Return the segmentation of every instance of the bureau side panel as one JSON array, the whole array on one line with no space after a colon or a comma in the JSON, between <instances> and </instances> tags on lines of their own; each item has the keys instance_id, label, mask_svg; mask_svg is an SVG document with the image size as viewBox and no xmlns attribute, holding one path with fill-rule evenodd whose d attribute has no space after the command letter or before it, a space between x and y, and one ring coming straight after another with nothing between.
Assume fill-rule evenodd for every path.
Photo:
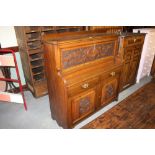
<instances>
[{"instance_id":1,"label":"bureau side panel","mask_svg":"<svg viewBox=\"0 0 155 155\"><path fill-rule=\"evenodd\" d=\"M45 42L44 46L45 52L45 63L46 73L48 88L50 104L51 114L53 119L55 119L58 123L58 124L64 128L68 128L69 127L67 119L67 105L65 89L64 85L63 80L60 75L58 71L56 70L55 53L56 47L51 45L52 44L46 44Z\"/></svg>"}]
</instances>

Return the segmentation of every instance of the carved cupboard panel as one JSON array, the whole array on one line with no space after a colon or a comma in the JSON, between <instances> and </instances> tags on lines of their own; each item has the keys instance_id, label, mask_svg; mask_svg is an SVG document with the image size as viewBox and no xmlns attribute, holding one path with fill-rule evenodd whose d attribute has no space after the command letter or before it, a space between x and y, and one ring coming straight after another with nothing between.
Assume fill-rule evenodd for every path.
<instances>
[{"instance_id":1,"label":"carved cupboard panel","mask_svg":"<svg viewBox=\"0 0 155 155\"><path fill-rule=\"evenodd\" d=\"M79 94L71 99L71 106L72 122L74 123L86 116L93 112L95 109L95 94L96 96L95 88L94 90L90 90L83 93Z\"/></svg>"},{"instance_id":2,"label":"carved cupboard panel","mask_svg":"<svg viewBox=\"0 0 155 155\"><path fill-rule=\"evenodd\" d=\"M114 71L110 73L110 75L111 77L104 79L103 80L101 95L101 106L103 106L112 101L115 99L116 99L116 98L118 94L120 74L120 72L118 72L118 73Z\"/></svg>"}]
</instances>

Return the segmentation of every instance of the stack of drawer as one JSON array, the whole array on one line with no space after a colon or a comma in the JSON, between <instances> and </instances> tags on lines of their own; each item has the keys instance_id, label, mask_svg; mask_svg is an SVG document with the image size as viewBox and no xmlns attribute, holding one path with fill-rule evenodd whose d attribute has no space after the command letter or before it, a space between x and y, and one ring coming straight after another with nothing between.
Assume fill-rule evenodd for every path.
<instances>
[{"instance_id":1,"label":"stack of drawer","mask_svg":"<svg viewBox=\"0 0 155 155\"><path fill-rule=\"evenodd\" d=\"M25 34L26 38L27 46L28 51L30 60L30 66L32 73L33 81L36 82L42 80L46 79L45 78L44 63L44 57L42 48L40 32L40 27L35 27L31 26L33 27L25 27Z\"/></svg>"}]
</instances>

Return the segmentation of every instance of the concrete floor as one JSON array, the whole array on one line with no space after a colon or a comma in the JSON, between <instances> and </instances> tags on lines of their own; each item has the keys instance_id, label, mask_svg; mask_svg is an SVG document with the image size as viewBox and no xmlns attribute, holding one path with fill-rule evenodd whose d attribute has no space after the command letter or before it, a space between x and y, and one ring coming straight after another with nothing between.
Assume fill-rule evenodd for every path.
<instances>
[{"instance_id":1,"label":"concrete floor","mask_svg":"<svg viewBox=\"0 0 155 155\"><path fill-rule=\"evenodd\" d=\"M58 126L57 122L51 119L51 115L50 112L48 95L37 99L32 96L32 95L29 91L25 91L25 95L28 107L27 113L24 109L23 105L15 103L8 103L0 102L0 128L7 129L59 129L62 127ZM119 98L119 100L111 103L97 112L93 115L83 121L76 126L75 125L75 129L76 129L80 128L96 118L117 104L125 98L147 83L151 80L151 77L145 77L139 82L141 83L136 84L131 87L120 93Z\"/></svg>"}]
</instances>

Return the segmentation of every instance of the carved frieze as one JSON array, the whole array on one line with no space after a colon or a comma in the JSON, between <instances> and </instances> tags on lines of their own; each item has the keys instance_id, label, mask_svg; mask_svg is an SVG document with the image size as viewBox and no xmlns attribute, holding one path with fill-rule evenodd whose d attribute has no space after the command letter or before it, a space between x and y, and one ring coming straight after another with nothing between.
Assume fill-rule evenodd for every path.
<instances>
[{"instance_id":1,"label":"carved frieze","mask_svg":"<svg viewBox=\"0 0 155 155\"><path fill-rule=\"evenodd\" d=\"M62 62L62 68L65 69L82 64L99 59L106 57L111 56L114 54L114 50L115 42L112 42L108 43L100 44L94 45L96 44L90 46L79 48L68 50L62 50L62 56L61 54Z\"/></svg>"}]
</instances>

